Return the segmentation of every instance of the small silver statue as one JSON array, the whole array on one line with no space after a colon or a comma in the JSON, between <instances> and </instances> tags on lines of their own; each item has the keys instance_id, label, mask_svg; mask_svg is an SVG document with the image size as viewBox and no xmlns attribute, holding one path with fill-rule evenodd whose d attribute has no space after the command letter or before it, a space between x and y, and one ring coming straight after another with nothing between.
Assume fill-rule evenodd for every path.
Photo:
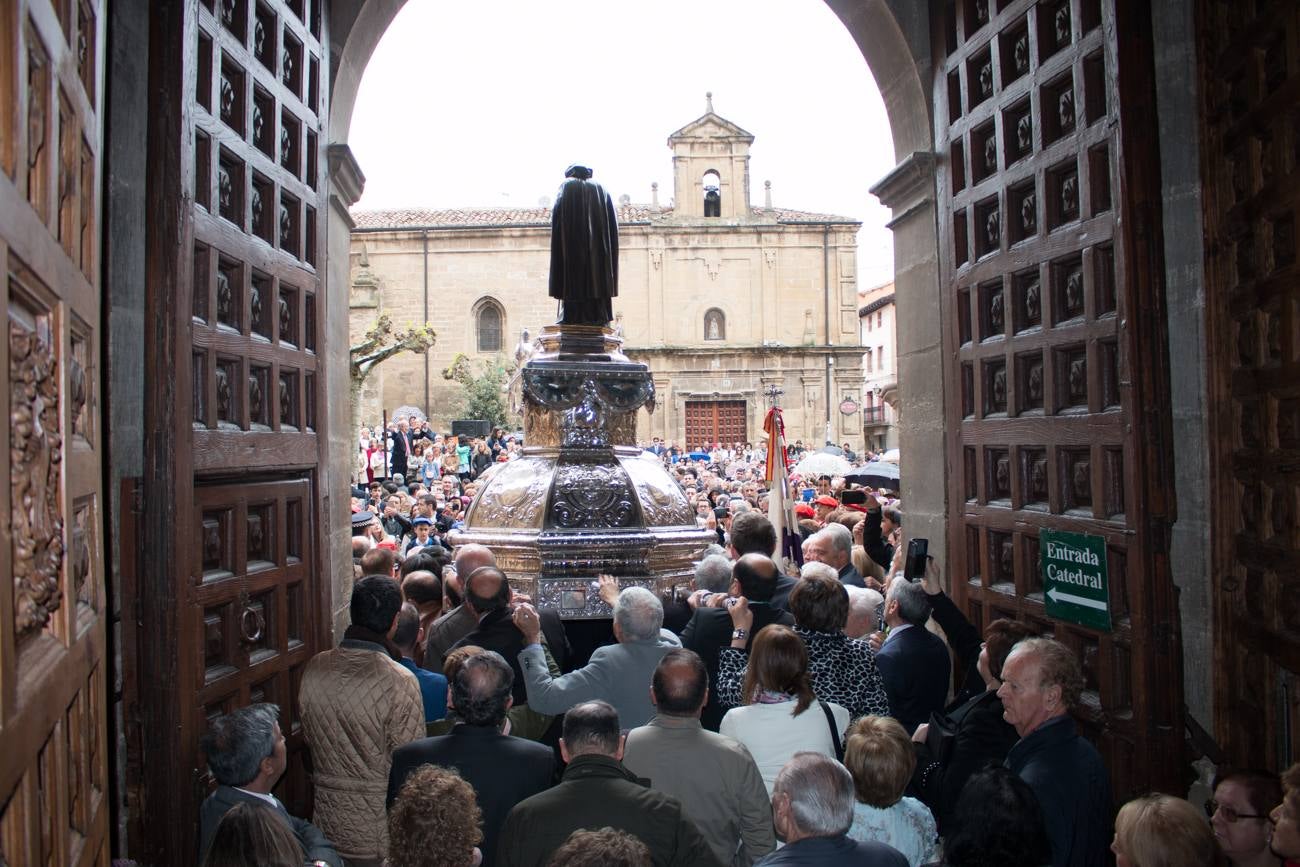
<instances>
[{"instance_id":1,"label":"small silver statue","mask_svg":"<svg viewBox=\"0 0 1300 867\"><path fill-rule=\"evenodd\" d=\"M505 387L512 413L521 415L523 410L522 373L524 367L536 351L536 347L530 336L529 330L525 327L521 332L520 338L514 350L515 369Z\"/></svg>"}]
</instances>

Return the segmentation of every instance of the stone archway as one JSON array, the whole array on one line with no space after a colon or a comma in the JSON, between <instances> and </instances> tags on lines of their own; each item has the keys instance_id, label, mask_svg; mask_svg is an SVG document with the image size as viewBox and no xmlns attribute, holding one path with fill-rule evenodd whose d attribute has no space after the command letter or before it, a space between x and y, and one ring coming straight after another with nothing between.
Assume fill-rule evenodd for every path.
<instances>
[{"instance_id":1,"label":"stone archway","mask_svg":"<svg viewBox=\"0 0 1300 867\"><path fill-rule=\"evenodd\" d=\"M912 453L942 454L944 392L940 354L939 287L929 87L930 19L926 5L900 0L826 0L854 39L880 88L899 165L870 190L893 212L894 252L898 334L907 336L898 353L900 398L908 407L899 436L916 445ZM383 35L405 4L405 0L366 0L332 7L331 26L335 56L328 127L331 158L331 191L328 224L327 286L345 288L328 292L327 326L330 345L347 345L347 294L351 222L346 209L359 198L364 177L346 144L353 110L365 67ZM905 467L904 495L916 533L929 537L932 552L942 559L945 552L945 473L943 461L928 461ZM334 587L343 592L351 579L346 502L332 497L327 526L334 528L329 538ZM329 456L332 477L347 478L353 433L345 406L331 406ZM343 358L330 358L326 368L327 388L331 394L346 384L347 370ZM347 593L335 592L336 623Z\"/></svg>"}]
</instances>

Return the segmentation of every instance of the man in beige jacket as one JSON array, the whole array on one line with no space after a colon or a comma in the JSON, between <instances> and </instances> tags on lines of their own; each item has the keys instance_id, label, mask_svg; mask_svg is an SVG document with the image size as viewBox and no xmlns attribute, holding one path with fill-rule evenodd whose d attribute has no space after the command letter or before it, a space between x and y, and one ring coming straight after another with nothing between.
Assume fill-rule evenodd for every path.
<instances>
[{"instance_id":1,"label":"man in beige jacket","mask_svg":"<svg viewBox=\"0 0 1300 867\"><path fill-rule=\"evenodd\" d=\"M318 654L306 665L299 693L301 723L311 749L314 771L315 803L314 820L351 867L379 867L387 853L386 791L393 750L425 735L424 716L421 695L415 676L400 664L390 641L403 600L397 582L388 576L368 575L354 585L350 603L351 624L338 648Z\"/></svg>"},{"instance_id":2,"label":"man in beige jacket","mask_svg":"<svg viewBox=\"0 0 1300 867\"><path fill-rule=\"evenodd\" d=\"M623 765L639 777L648 778L650 787L680 800L683 810L698 827L719 862L730 867L747 867L775 848L771 806L759 769L745 746L732 739L702 728L700 717L707 700L708 674L703 662L692 650L674 649L664 656L652 676L651 698L658 712L647 725L632 729L626 737Z\"/></svg>"}]
</instances>

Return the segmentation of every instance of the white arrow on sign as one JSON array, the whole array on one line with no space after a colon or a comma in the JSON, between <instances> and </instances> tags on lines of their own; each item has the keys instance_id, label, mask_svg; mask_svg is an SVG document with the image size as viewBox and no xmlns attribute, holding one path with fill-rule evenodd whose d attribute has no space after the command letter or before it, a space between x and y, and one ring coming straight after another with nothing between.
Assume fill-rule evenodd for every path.
<instances>
[{"instance_id":1,"label":"white arrow on sign","mask_svg":"<svg viewBox=\"0 0 1300 867\"><path fill-rule=\"evenodd\" d=\"M1101 601L1078 596L1062 592L1054 587L1045 593L1052 601L1060 603L1068 603L1104 611L1107 609L1106 603Z\"/></svg>"}]
</instances>

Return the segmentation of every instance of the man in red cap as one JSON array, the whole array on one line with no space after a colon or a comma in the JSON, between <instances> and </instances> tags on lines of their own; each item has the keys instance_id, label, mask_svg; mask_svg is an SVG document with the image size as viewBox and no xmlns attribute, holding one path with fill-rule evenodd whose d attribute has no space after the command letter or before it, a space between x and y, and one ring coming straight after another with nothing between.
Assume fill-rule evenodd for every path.
<instances>
[{"instance_id":1,"label":"man in red cap","mask_svg":"<svg viewBox=\"0 0 1300 867\"><path fill-rule=\"evenodd\" d=\"M840 503L835 497L828 495L823 495L816 497L813 501L815 512L814 517L818 524L824 526L828 517L832 511L839 507Z\"/></svg>"}]
</instances>

